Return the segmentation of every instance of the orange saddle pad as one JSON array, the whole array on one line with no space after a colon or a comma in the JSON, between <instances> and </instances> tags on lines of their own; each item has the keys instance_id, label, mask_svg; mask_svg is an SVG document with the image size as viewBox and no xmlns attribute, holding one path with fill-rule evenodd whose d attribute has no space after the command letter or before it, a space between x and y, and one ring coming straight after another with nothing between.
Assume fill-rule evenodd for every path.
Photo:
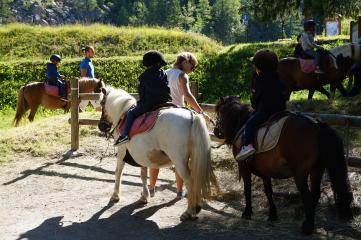
<instances>
[{"instance_id":1,"label":"orange saddle pad","mask_svg":"<svg viewBox=\"0 0 361 240\"><path fill-rule=\"evenodd\" d=\"M302 72L307 73L312 73L316 70L316 66L315 61L314 59L305 59L299 58L300 65Z\"/></svg>"},{"instance_id":2,"label":"orange saddle pad","mask_svg":"<svg viewBox=\"0 0 361 240\"><path fill-rule=\"evenodd\" d=\"M143 114L136 118L133 123L130 131L129 136L130 138L138 134L146 132L152 129L159 115L159 109L158 111L154 111ZM123 132L125 125L125 117L118 125L116 129L117 133L119 133Z\"/></svg>"}]
</instances>

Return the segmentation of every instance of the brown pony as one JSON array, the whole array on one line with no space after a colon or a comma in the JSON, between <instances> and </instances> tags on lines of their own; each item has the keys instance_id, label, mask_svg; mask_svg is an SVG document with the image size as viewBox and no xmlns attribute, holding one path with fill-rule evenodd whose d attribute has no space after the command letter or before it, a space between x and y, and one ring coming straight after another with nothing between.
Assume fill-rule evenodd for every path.
<instances>
[{"instance_id":1,"label":"brown pony","mask_svg":"<svg viewBox=\"0 0 361 240\"><path fill-rule=\"evenodd\" d=\"M30 109L30 113L28 117L29 121L32 122L39 106L49 109L57 109L64 108L64 112L68 111L70 106L69 103L62 100L58 97L53 96L46 94L45 90L44 83L40 82L36 82L25 85L21 88L18 93L17 107L16 114L12 123L16 126L18 126L20 122L26 111ZM82 93L93 93L91 92L100 93L102 88L106 86L103 81L96 79L91 79L83 78L79 80L79 92Z\"/></svg>"},{"instance_id":2,"label":"brown pony","mask_svg":"<svg viewBox=\"0 0 361 240\"><path fill-rule=\"evenodd\" d=\"M278 178L280 179L293 178L302 198L305 209L306 218L302 226L302 231L306 234L311 234L314 229L314 219L315 211L320 195L320 183L325 169L327 169L329 174L336 204L340 218L347 219L353 218L350 206L353 199L352 193L350 189L347 171L347 164L344 155L343 145L342 141L335 131L326 124L314 121L306 117L299 114L291 114L285 123L278 142L275 148L265 152L255 154L253 159L244 161L238 163L239 167L240 179L242 176L244 183L244 190L246 201L246 206L242 216L244 218L250 219L252 214L251 197L251 173L255 174L263 179L265 193L269 203L269 220L277 220L277 211L272 196L272 189L271 178ZM225 97L220 99L216 106L217 122L214 133L218 138L225 139L226 144L232 145L234 157L240 149L234 145L236 134L240 130L252 113L250 106L241 104L238 98L234 97ZM311 180L311 189L309 189L308 182L309 175Z\"/></svg>"},{"instance_id":3,"label":"brown pony","mask_svg":"<svg viewBox=\"0 0 361 240\"><path fill-rule=\"evenodd\" d=\"M326 68L324 74L308 73L303 72L300 67L300 63L298 59L291 57L282 59L279 61L278 70L281 79L284 83L286 88L285 94L288 100L293 90L296 91L305 89L309 90L308 99L312 99L313 95L316 90L324 94L329 98L331 97L329 93L323 86L330 83L330 90L333 97L336 89L339 89L342 95L345 96L347 95L346 91L343 86L342 82L346 77L351 66L352 66L353 62L352 58L348 56L343 58L343 54L338 54L335 60L336 65L335 67L331 58L327 58L329 62L329 67Z\"/></svg>"}]
</instances>

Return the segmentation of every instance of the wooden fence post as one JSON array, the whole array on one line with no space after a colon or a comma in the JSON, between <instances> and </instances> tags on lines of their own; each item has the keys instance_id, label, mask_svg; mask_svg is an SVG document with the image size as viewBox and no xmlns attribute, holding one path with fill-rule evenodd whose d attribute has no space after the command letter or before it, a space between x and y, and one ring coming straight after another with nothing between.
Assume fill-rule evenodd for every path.
<instances>
[{"instance_id":1,"label":"wooden fence post","mask_svg":"<svg viewBox=\"0 0 361 240\"><path fill-rule=\"evenodd\" d=\"M76 79L72 79L71 84L71 151L77 151L79 148L79 85L78 78L74 78Z\"/></svg>"},{"instance_id":2,"label":"wooden fence post","mask_svg":"<svg viewBox=\"0 0 361 240\"><path fill-rule=\"evenodd\" d=\"M198 82L194 81L191 81L190 85L190 89L193 96L197 99L199 98L199 95Z\"/></svg>"}]
</instances>

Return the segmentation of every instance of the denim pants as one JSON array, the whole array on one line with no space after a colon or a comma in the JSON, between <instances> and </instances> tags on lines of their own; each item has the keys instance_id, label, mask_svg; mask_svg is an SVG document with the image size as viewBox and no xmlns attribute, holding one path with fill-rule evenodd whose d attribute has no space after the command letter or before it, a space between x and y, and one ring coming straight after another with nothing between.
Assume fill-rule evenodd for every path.
<instances>
[{"instance_id":1,"label":"denim pants","mask_svg":"<svg viewBox=\"0 0 361 240\"><path fill-rule=\"evenodd\" d=\"M153 106L145 105L137 105L136 107L132 108L127 112L127 116L124 130L122 134L120 135L124 136L128 136L133 123L136 118L144 113L151 111Z\"/></svg>"},{"instance_id":2,"label":"denim pants","mask_svg":"<svg viewBox=\"0 0 361 240\"><path fill-rule=\"evenodd\" d=\"M256 127L263 123L265 123L268 119L272 115L264 112L254 112L248 120L247 120L245 128L245 146L249 145L250 144L254 144L254 140Z\"/></svg>"}]
</instances>

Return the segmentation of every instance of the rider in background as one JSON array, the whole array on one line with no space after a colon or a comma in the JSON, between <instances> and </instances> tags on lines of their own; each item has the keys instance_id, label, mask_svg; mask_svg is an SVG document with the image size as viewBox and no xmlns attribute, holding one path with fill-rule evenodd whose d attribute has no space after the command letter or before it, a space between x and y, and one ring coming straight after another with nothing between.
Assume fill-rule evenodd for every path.
<instances>
[{"instance_id":1,"label":"rider in background","mask_svg":"<svg viewBox=\"0 0 361 240\"><path fill-rule=\"evenodd\" d=\"M59 90L59 96L63 99L61 100L66 100L66 96L65 85L64 76L60 74L57 68L57 65L61 62L61 58L59 55L55 54L52 54L50 58L50 62L46 64L47 72L47 83L50 85L57 86Z\"/></svg>"},{"instance_id":2,"label":"rider in background","mask_svg":"<svg viewBox=\"0 0 361 240\"><path fill-rule=\"evenodd\" d=\"M123 133L119 135L119 136L114 145L114 146L118 146L130 140L129 136L129 132L133 123L135 118L145 113L153 110L153 108L163 103L169 102L173 101L170 94L170 89L168 86L168 81L167 76L165 72L161 67L168 65L167 64L163 56L159 51L151 50L144 54L143 59L143 64L147 69L140 75L138 85L138 89L139 99L136 106L128 111L124 129Z\"/></svg>"},{"instance_id":3,"label":"rider in background","mask_svg":"<svg viewBox=\"0 0 361 240\"><path fill-rule=\"evenodd\" d=\"M245 139L244 144L240 151L236 156L236 160L244 160L256 152L254 146L254 142L256 127L265 122L269 119L269 117L278 112L286 110L286 100L283 93L284 87L280 79L277 71L278 63L278 58L275 53L267 49L257 51L251 61L253 62L256 69L252 82L251 103L253 109L255 110L245 124Z\"/></svg>"},{"instance_id":4,"label":"rider in background","mask_svg":"<svg viewBox=\"0 0 361 240\"><path fill-rule=\"evenodd\" d=\"M82 61L81 60L80 67L81 77L93 78L95 77L94 72L94 66L91 59L92 58L94 57L95 53L94 47L90 46L87 46L81 49L85 57Z\"/></svg>"},{"instance_id":5,"label":"rider in background","mask_svg":"<svg viewBox=\"0 0 361 240\"><path fill-rule=\"evenodd\" d=\"M316 44L314 39L315 35L315 30L316 24L314 20L308 20L304 22L304 30L301 34L301 38L300 39L302 48L305 54L309 55L315 58L316 65L316 73L323 73L320 69L321 59L321 55L314 50L315 49L325 50L322 46Z\"/></svg>"}]
</instances>

